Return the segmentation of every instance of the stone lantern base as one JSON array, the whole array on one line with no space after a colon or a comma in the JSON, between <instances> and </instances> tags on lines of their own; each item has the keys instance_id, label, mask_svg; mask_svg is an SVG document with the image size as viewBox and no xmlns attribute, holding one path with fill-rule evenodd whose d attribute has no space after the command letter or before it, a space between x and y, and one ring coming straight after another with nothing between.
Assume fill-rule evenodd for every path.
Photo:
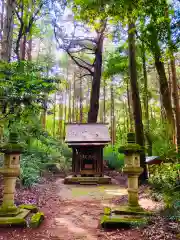
<instances>
[{"instance_id":1,"label":"stone lantern base","mask_svg":"<svg viewBox=\"0 0 180 240\"><path fill-rule=\"evenodd\" d=\"M128 177L128 204L124 206L120 206L116 208L112 209L108 208L105 208L104 212L104 216L102 216L101 221L101 225L102 227L106 227L109 225L118 227L122 227L129 226L127 227L144 225L148 223L149 217L152 213L147 211L140 207L138 200L138 179L140 175L143 171L143 168L140 167L140 154L143 150L141 146L135 143L135 134L133 133L128 133L127 138L127 144L124 145L120 147L119 152L124 153L125 155L125 165L123 169L123 171Z\"/></svg>"},{"instance_id":2,"label":"stone lantern base","mask_svg":"<svg viewBox=\"0 0 180 240\"><path fill-rule=\"evenodd\" d=\"M16 208L16 211L8 211L6 212L1 206L0 211L0 228L3 227L15 227L13 226L20 227L29 227L27 226L35 227L33 226L38 227L44 218L44 217L43 213L39 212L37 207L33 205L21 205Z\"/></svg>"},{"instance_id":3,"label":"stone lantern base","mask_svg":"<svg viewBox=\"0 0 180 240\"><path fill-rule=\"evenodd\" d=\"M24 209L17 209L20 211L18 211L19 213L15 215L16 214L12 214L7 212L2 214L2 211L0 214L0 227L18 226L24 226L22 227L26 226L26 217L29 215L30 211L31 210Z\"/></svg>"},{"instance_id":4,"label":"stone lantern base","mask_svg":"<svg viewBox=\"0 0 180 240\"><path fill-rule=\"evenodd\" d=\"M140 207L131 207L127 205L126 205L115 208L105 208L104 210L104 214L101 218L100 222L102 227L104 228L109 227L113 227L113 226L121 228L122 227L130 227L134 225L138 225L137 226L141 225L145 225L148 223L149 219L149 218L152 214L152 212L147 211Z\"/></svg>"}]
</instances>

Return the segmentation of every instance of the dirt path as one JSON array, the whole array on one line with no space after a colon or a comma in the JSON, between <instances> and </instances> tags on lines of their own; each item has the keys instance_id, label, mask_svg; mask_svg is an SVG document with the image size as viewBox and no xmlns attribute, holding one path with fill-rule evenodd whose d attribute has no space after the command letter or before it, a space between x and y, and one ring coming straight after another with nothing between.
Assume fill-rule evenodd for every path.
<instances>
[{"instance_id":1,"label":"dirt path","mask_svg":"<svg viewBox=\"0 0 180 240\"><path fill-rule=\"evenodd\" d=\"M103 231L99 226L99 222L100 216L103 212L103 208L108 205L112 206L114 203L113 199L126 197L127 193L126 189L117 185L101 186L76 186L64 185L61 179L56 179L56 181L45 183L39 187L37 186L31 190L24 190L18 193L19 197L23 202L26 201L32 203L37 203L46 216L45 220L38 229L0 229L0 239L5 240L48 240L46 239L55 240L96 240L107 239L112 240L116 239L121 240L143 240L147 239L142 236L142 232L136 229L134 230L109 231L111 232ZM143 206L147 208L152 208L156 207L156 204L146 198L142 198L140 201Z\"/></svg>"}]
</instances>

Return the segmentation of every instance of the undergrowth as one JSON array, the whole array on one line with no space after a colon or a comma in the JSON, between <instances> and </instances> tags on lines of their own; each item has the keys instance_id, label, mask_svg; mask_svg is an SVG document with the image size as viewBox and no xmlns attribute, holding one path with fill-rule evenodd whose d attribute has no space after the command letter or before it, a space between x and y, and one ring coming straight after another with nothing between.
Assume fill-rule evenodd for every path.
<instances>
[{"instance_id":1,"label":"undergrowth","mask_svg":"<svg viewBox=\"0 0 180 240\"><path fill-rule=\"evenodd\" d=\"M161 213L169 219L171 220L175 220L180 221L180 164L178 163L165 163L158 166L156 166L153 173L151 175L149 179L149 182L153 190L152 195L155 200L163 200L165 204L165 208Z\"/></svg>"},{"instance_id":2,"label":"undergrowth","mask_svg":"<svg viewBox=\"0 0 180 240\"><path fill-rule=\"evenodd\" d=\"M119 153L117 147L109 145L110 146L105 147L104 150L103 155L103 159L106 160L108 165L109 169L113 170L117 170L117 171L119 170L123 167L124 163L124 155Z\"/></svg>"}]
</instances>

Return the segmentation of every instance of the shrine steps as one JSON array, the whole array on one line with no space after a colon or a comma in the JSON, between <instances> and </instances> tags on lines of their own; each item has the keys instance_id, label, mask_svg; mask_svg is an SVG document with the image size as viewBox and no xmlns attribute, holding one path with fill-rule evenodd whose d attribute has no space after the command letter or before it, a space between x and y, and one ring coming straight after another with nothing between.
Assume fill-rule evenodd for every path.
<instances>
[{"instance_id":1,"label":"shrine steps","mask_svg":"<svg viewBox=\"0 0 180 240\"><path fill-rule=\"evenodd\" d=\"M105 184L111 184L111 178L107 176L100 177L94 176L96 177L86 177L76 176L78 177L73 176L69 176L64 179L64 184L75 184L88 185Z\"/></svg>"}]
</instances>

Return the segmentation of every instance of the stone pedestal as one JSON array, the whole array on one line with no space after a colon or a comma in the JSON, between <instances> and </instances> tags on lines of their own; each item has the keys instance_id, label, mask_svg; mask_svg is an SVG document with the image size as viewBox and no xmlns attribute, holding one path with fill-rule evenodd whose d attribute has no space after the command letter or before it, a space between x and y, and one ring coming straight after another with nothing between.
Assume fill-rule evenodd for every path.
<instances>
[{"instance_id":1,"label":"stone pedestal","mask_svg":"<svg viewBox=\"0 0 180 240\"><path fill-rule=\"evenodd\" d=\"M134 224L143 224L147 223L148 218L144 216L148 216L152 214L151 213L146 211L140 207L138 200L138 179L143 170L140 166L140 153L142 150L141 146L137 144L135 144L135 134L131 133L129 133L127 137L128 139L127 144L122 146L119 150L120 152L125 154L125 165L123 169L123 172L128 175L128 204L123 206L119 206L119 207L113 209L107 208L106 207L104 211L104 215L101 219L101 223L102 227L105 227L110 224L115 224L121 226L128 225L130 226Z\"/></svg>"}]
</instances>

